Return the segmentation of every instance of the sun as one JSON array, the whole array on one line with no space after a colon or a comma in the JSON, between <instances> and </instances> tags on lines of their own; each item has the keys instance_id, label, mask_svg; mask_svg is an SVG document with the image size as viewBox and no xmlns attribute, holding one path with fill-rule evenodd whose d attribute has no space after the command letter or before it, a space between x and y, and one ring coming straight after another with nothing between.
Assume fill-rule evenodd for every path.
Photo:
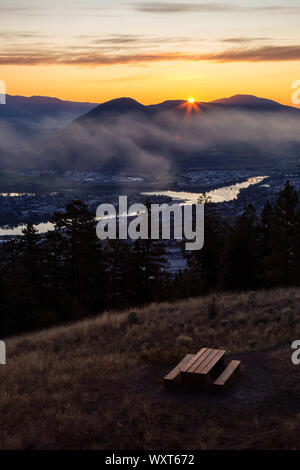
<instances>
[{"instance_id":1,"label":"sun","mask_svg":"<svg viewBox=\"0 0 300 470\"><path fill-rule=\"evenodd\" d=\"M186 117L189 117L190 115L199 114L201 111L201 109L197 101L192 97L190 97L186 99L187 100L183 102L178 106L183 110L184 110Z\"/></svg>"}]
</instances>

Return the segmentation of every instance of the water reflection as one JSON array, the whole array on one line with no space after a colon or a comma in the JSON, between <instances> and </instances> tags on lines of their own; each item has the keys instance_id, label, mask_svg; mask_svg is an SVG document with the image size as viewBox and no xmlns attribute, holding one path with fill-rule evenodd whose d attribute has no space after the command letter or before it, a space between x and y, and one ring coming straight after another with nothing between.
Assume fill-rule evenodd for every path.
<instances>
[{"instance_id":1,"label":"water reflection","mask_svg":"<svg viewBox=\"0 0 300 470\"><path fill-rule=\"evenodd\" d=\"M263 181L268 176L258 176L256 177L250 177L244 182L210 191L206 193L206 196L210 198L210 201L215 203L226 202L233 200L237 198L240 191L245 188L249 187L250 185L257 184ZM175 201L183 201L180 205L187 205L196 204L198 201L200 196L204 196L204 193L196 193L186 192L172 191L168 191L154 192L144 192L141 194L146 195L167 196L172 198Z\"/></svg>"},{"instance_id":2,"label":"water reflection","mask_svg":"<svg viewBox=\"0 0 300 470\"><path fill-rule=\"evenodd\" d=\"M23 224L13 228L0 228L0 236L13 236L22 235L22 231L25 227L25 225ZM42 223L34 225L35 228L40 234L43 233L50 231L54 229L54 225L50 222L45 222L47 223Z\"/></svg>"},{"instance_id":3,"label":"water reflection","mask_svg":"<svg viewBox=\"0 0 300 470\"><path fill-rule=\"evenodd\" d=\"M0 196L3 197L25 197L23 196L33 197L37 195L34 193L18 193L12 192L9 192L5 193L0 193Z\"/></svg>"},{"instance_id":4,"label":"water reflection","mask_svg":"<svg viewBox=\"0 0 300 470\"><path fill-rule=\"evenodd\" d=\"M218 203L221 202L227 202L236 199L241 189L249 187L250 185L257 184L263 181L268 176L258 176L249 178L244 182L210 191L206 193L212 202ZM199 197L204 193L179 192L177 191L163 191L159 192L144 192L141 194L146 195L169 196L175 201L183 201L180 205L186 205L197 204ZM13 236L22 235L22 231L25 225L23 224L13 228L0 228L0 236ZM54 230L54 226L51 222L47 222L34 225L39 234ZM136 212L130 212L127 216L132 217L138 215ZM119 217L123 217L127 214L116 215ZM9 193L14 194L21 195L21 193ZM104 216L103 218L109 218L109 216Z\"/></svg>"}]
</instances>

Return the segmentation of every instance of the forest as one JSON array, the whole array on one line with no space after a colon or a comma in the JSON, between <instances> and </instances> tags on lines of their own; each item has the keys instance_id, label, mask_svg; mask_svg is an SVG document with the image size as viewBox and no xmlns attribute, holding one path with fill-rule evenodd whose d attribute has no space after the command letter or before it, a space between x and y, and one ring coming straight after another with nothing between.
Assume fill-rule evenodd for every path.
<instances>
[{"instance_id":1,"label":"forest","mask_svg":"<svg viewBox=\"0 0 300 470\"><path fill-rule=\"evenodd\" d=\"M52 220L56 229L44 235L39 235L31 222L26 225L22 236L2 243L0 247L0 285L1 305L0 328L2 337L40 329L77 320L109 310L119 310L132 308L158 301L171 301L215 293L219 291L241 291L280 287L300 285L300 213L298 191L287 181L274 203L267 202L259 214L252 205L245 207L243 214L234 221L227 221L218 210L218 204L207 202L205 206L205 246L199 251L186 251L182 241L182 250L187 259L187 269L172 275L166 271L165 244L160 240L145 240L127 241L119 240L101 241L97 238L95 216L84 202L75 200L68 204L63 212L55 213ZM151 212L149 212L149 223L151 223Z\"/></svg>"}]
</instances>

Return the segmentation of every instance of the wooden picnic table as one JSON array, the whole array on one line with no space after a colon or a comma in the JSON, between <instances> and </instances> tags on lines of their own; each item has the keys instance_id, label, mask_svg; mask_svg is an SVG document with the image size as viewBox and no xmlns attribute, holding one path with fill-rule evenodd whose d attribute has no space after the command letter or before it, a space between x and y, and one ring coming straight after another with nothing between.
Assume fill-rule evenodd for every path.
<instances>
[{"instance_id":1,"label":"wooden picnic table","mask_svg":"<svg viewBox=\"0 0 300 470\"><path fill-rule=\"evenodd\" d=\"M227 366L225 366L224 359L226 351L217 349L207 348L201 348L195 355L188 354L181 360L178 365L165 376L164 381L165 385L168 386L175 383L189 383L193 382L210 383L217 388L224 386L229 380L234 373L240 366L240 361L236 360L231 361Z\"/></svg>"},{"instance_id":2,"label":"wooden picnic table","mask_svg":"<svg viewBox=\"0 0 300 470\"><path fill-rule=\"evenodd\" d=\"M183 377L183 379L192 376L200 376L204 377L211 373L214 368L222 361L225 351L221 350L206 348L202 348L194 357L190 359L190 361L181 368L181 374Z\"/></svg>"}]
</instances>

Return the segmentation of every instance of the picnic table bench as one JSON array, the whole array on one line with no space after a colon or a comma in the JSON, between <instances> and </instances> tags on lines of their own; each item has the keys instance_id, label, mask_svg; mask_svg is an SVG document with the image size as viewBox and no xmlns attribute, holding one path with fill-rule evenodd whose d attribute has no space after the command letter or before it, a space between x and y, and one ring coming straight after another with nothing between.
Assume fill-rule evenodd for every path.
<instances>
[{"instance_id":1,"label":"picnic table bench","mask_svg":"<svg viewBox=\"0 0 300 470\"><path fill-rule=\"evenodd\" d=\"M165 387L168 387L180 383L191 383L196 382L201 383L204 385L212 385L214 388L219 389L229 382L230 379L241 364L239 360L233 360L226 366L224 361L226 352L225 350L221 350L209 348L202 348L195 354L188 354L181 360L177 366L168 373L164 378Z\"/></svg>"},{"instance_id":2,"label":"picnic table bench","mask_svg":"<svg viewBox=\"0 0 300 470\"><path fill-rule=\"evenodd\" d=\"M224 386L229 380L235 371L239 368L241 361L237 360L232 360L227 366L226 368L221 374L214 382L214 385L219 386Z\"/></svg>"}]
</instances>

